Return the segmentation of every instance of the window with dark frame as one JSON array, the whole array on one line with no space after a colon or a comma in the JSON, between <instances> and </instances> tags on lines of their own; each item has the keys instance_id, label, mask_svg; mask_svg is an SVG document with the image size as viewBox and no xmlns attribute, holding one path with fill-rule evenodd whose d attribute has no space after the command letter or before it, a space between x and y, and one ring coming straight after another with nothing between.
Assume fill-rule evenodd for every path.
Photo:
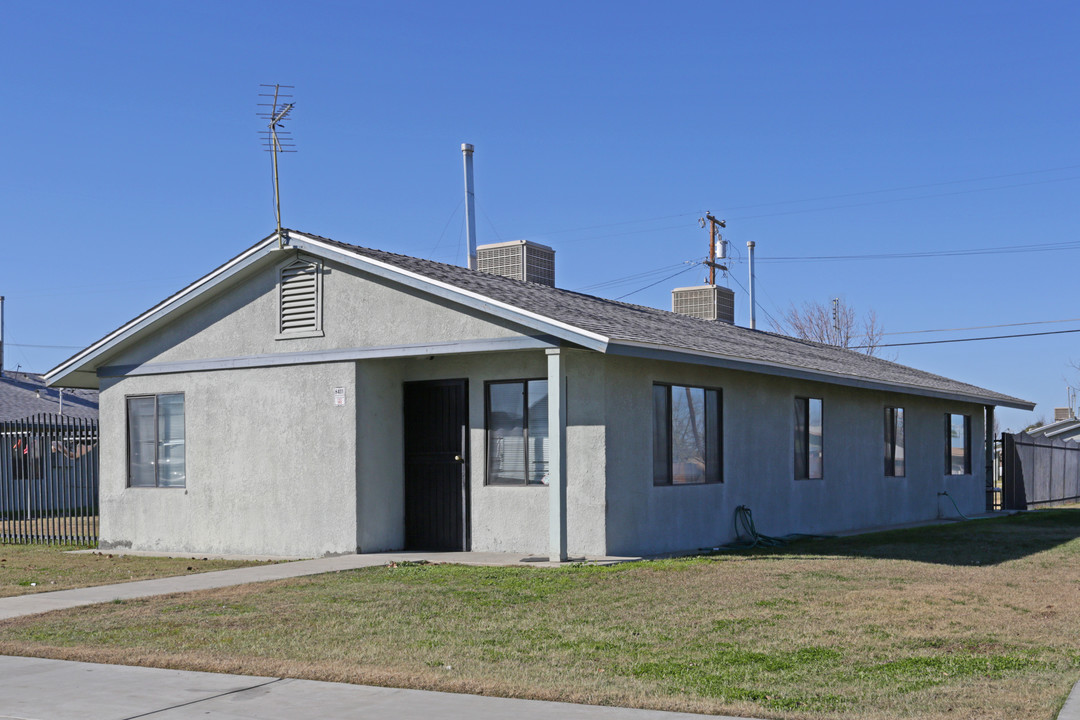
<instances>
[{"instance_id":1,"label":"window with dark frame","mask_svg":"<svg viewBox=\"0 0 1080 720\"><path fill-rule=\"evenodd\" d=\"M129 487L185 487L186 481L184 398L183 393L127 397L128 451L128 469Z\"/></svg>"},{"instance_id":2,"label":"window with dark frame","mask_svg":"<svg viewBox=\"0 0 1080 720\"><path fill-rule=\"evenodd\" d=\"M549 454L548 380L491 381L485 384L485 422L487 441L487 485L547 486L548 482Z\"/></svg>"},{"instance_id":3,"label":"window with dark frame","mask_svg":"<svg viewBox=\"0 0 1080 720\"><path fill-rule=\"evenodd\" d=\"M897 407L884 407L884 474L888 477L905 477L905 456L904 441L905 437L904 414L904 409Z\"/></svg>"},{"instance_id":4,"label":"window with dark frame","mask_svg":"<svg viewBox=\"0 0 1080 720\"><path fill-rule=\"evenodd\" d=\"M970 432L970 416L959 414L945 414L945 461L946 475L966 475L971 473Z\"/></svg>"},{"instance_id":5,"label":"window with dark frame","mask_svg":"<svg viewBox=\"0 0 1080 720\"><path fill-rule=\"evenodd\" d=\"M795 429L794 436L794 468L795 479L821 479L823 475L823 404L820 398L795 397L794 402Z\"/></svg>"},{"instance_id":6,"label":"window with dark frame","mask_svg":"<svg viewBox=\"0 0 1080 720\"><path fill-rule=\"evenodd\" d=\"M653 384L653 471L654 485L674 485L716 483L722 482L722 395L719 389L661 384Z\"/></svg>"}]
</instances>

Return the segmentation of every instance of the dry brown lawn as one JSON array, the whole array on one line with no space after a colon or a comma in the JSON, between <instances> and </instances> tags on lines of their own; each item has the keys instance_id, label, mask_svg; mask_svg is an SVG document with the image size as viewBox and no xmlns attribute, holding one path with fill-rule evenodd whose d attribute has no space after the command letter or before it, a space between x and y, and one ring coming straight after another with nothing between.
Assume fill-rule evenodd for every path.
<instances>
[{"instance_id":1,"label":"dry brown lawn","mask_svg":"<svg viewBox=\"0 0 1080 720\"><path fill-rule=\"evenodd\" d=\"M25 545L0 545L0 597L157 578L241 567L259 563L232 560L149 557L115 555L107 552L73 553L71 546Z\"/></svg>"},{"instance_id":2,"label":"dry brown lawn","mask_svg":"<svg viewBox=\"0 0 1080 720\"><path fill-rule=\"evenodd\" d=\"M63 658L364 683L569 701L774 718L1033 718L1052 719L1080 673L1080 509L1032 513L1010 518L841 539L805 541L781 548L610 567L494 568L407 564L70 610L0 623L0 652Z\"/></svg>"}]
</instances>

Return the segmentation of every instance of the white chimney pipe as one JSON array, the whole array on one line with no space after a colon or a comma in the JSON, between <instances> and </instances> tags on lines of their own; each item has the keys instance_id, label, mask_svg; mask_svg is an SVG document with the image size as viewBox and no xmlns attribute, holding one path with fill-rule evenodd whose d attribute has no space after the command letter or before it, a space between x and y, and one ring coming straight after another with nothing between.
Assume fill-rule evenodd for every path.
<instances>
[{"instance_id":1,"label":"white chimney pipe","mask_svg":"<svg viewBox=\"0 0 1080 720\"><path fill-rule=\"evenodd\" d=\"M755 241L748 241L747 244L749 260L749 292L750 314L750 329L756 329L756 313L755 290L755 280L754 257Z\"/></svg>"},{"instance_id":2,"label":"white chimney pipe","mask_svg":"<svg viewBox=\"0 0 1080 720\"><path fill-rule=\"evenodd\" d=\"M473 177L473 157L474 145L463 142L461 149L463 153L466 197L466 219L467 231L468 269L477 270L477 251L475 217L475 199Z\"/></svg>"}]
</instances>

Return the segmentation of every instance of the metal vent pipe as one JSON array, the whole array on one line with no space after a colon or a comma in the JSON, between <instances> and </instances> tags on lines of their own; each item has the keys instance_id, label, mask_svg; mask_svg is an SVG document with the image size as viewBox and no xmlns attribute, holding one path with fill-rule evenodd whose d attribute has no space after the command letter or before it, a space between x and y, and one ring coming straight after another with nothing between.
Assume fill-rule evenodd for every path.
<instances>
[{"instance_id":1,"label":"metal vent pipe","mask_svg":"<svg viewBox=\"0 0 1080 720\"><path fill-rule=\"evenodd\" d=\"M754 262L754 252L756 243L748 240L747 244L749 260L749 292L750 314L750 329L756 329L756 308L755 285L756 280Z\"/></svg>"},{"instance_id":2,"label":"metal vent pipe","mask_svg":"<svg viewBox=\"0 0 1080 720\"><path fill-rule=\"evenodd\" d=\"M468 269L477 270L477 253L475 211L475 200L473 176L473 156L474 146L464 142L461 146L464 162L466 201L466 221L467 231Z\"/></svg>"}]
</instances>

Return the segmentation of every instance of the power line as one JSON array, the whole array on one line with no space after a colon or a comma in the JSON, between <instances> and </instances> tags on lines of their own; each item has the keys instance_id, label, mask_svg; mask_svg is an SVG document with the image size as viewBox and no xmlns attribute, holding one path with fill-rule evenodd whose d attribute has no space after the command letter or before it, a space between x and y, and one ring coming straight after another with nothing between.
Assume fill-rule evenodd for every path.
<instances>
[{"instance_id":1,"label":"power line","mask_svg":"<svg viewBox=\"0 0 1080 720\"><path fill-rule=\"evenodd\" d=\"M1025 245L1012 245L960 250L920 251L905 253L891 253L818 256L782 256L758 258L758 262L818 262L823 261L905 259L934 257L963 256L1027 252L1038 252L1080 249L1080 240L1054 243L1040 243Z\"/></svg>"},{"instance_id":2,"label":"power line","mask_svg":"<svg viewBox=\"0 0 1080 720\"><path fill-rule=\"evenodd\" d=\"M620 300L645 290L649 288L696 268L697 263L694 264L671 275L644 286L636 290L614 298L616 300Z\"/></svg>"},{"instance_id":3,"label":"power line","mask_svg":"<svg viewBox=\"0 0 1080 720\"><path fill-rule=\"evenodd\" d=\"M845 209L931 198L952 196L982 192L1015 188L1078 180L1080 176L1071 176L1071 177L1052 179L1031 182L955 191L943 193L932 193L909 197L887 199L841 205L837 205L817 208L809 208L729 218L729 220L744 220L764 218L841 209Z\"/></svg>"},{"instance_id":4,"label":"power line","mask_svg":"<svg viewBox=\"0 0 1080 720\"><path fill-rule=\"evenodd\" d=\"M915 342L882 344L877 345L874 347L893 347L923 345L979 341L1005 339L1023 337L1041 336L1074 333L1080 332L1080 329L1072 329L1070 330L1049 331L1041 332L979 337ZM858 346L850 346L851 349L863 349L870 346L860 345Z\"/></svg>"},{"instance_id":5,"label":"power line","mask_svg":"<svg viewBox=\"0 0 1080 720\"><path fill-rule=\"evenodd\" d=\"M681 267L689 263L697 264L699 261L693 260L665 266L634 274L575 288L574 290L580 292L625 284L647 278L660 273L667 272L673 269Z\"/></svg>"},{"instance_id":6,"label":"power line","mask_svg":"<svg viewBox=\"0 0 1080 720\"><path fill-rule=\"evenodd\" d=\"M863 191L815 197L797 200L778 201L731 207L729 210L749 209L818 201L896 192L967 183L1016 177L1051 172L1056 172L1080 168L1080 164L1061 167L982 177L896 187L884 189Z\"/></svg>"},{"instance_id":7,"label":"power line","mask_svg":"<svg viewBox=\"0 0 1080 720\"><path fill-rule=\"evenodd\" d=\"M552 235L596 229L649 222L698 215L702 213L698 211L696 212L684 213L654 217L636 220L632 220L588 226L558 230L554 231L537 233L532 233L529 237L544 237Z\"/></svg>"},{"instance_id":8,"label":"power line","mask_svg":"<svg viewBox=\"0 0 1080 720\"><path fill-rule=\"evenodd\" d=\"M429 254L433 254L438 248L442 242L448 228L451 222L456 215L458 211L464 203L466 199L462 198L458 203L448 218L436 243L429 253Z\"/></svg>"},{"instance_id":9,"label":"power line","mask_svg":"<svg viewBox=\"0 0 1080 720\"><path fill-rule=\"evenodd\" d=\"M881 333L884 335L893 335L916 334L940 332L954 332L978 329L987 329L1005 327L1012 327L1070 322L1080 322L1080 318L1075 318L1071 319L1034 321L974 326L956 328L930 329L910 331L898 331Z\"/></svg>"},{"instance_id":10,"label":"power line","mask_svg":"<svg viewBox=\"0 0 1080 720\"><path fill-rule=\"evenodd\" d=\"M81 349L86 346L49 345L25 344L4 342L4 346L24 348L49 349Z\"/></svg>"},{"instance_id":11,"label":"power line","mask_svg":"<svg viewBox=\"0 0 1080 720\"><path fill-rule=\"evenodd\" d=\"M774 328L780 329L782 326L768 311L763 304L757 302L757 305L762 311L772 324ZM734 274L729 273L728 277L739 286L739 287L749 298L749 292L735 276Z\"/></svg>"}]
</instances>

